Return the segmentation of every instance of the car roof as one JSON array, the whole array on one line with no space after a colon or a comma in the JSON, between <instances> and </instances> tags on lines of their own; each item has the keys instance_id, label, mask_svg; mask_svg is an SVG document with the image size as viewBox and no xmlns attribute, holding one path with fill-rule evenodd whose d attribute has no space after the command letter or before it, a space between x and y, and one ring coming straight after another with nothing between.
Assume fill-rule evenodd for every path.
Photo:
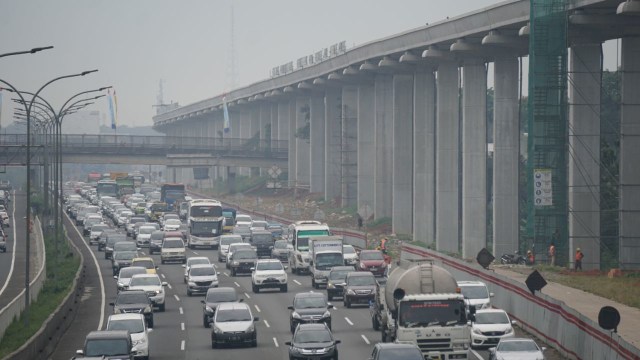
<instances>
[{"instance_id":1,"label":"car roof","mask_svg":"<svg viewBox=\"0 0 640 360\"><path fill-rule=\"evenodd\" d=\"M278 259L258 259L256 263L280 263L282 262Z\"/></svg>"},{"instance_id":2,"label":"car roof","mask_svg":"<svg viewBox=\"0 0 640 360\"><path fill-rule=\"evenodd\" d=\"M323 323L304 323L299 325L298 324L297 331L314 330L325 330L330 331L327 326Z\"/></svg>"},{"instance_id":3,"label":"car roof","mask_svg":"<svg viewBox=\"0 0 640 360\"><path fill-rule=\"evenodd\" d=\"M374 277L373 273L372 273L368 271L354 271L347 274L347 277Z\"/></svg>"},{"instance_id":4,"label":"car roof","mask_svg":"<svg viewBox=\"0 0 640 360\"><path fill-rule=\"evenodd\" d=\"M202 256L198 256L196 257L191 257L187 258L187 261L194 260L200 260L204 259L210 262L209 258L207 257Z\"/></svg>"},{"instance_id":5,"label":"car roof","mask_svg":"<svg viewBox=\"0 0 640 360\"><path fill-rule=\"evenodd\" d=\"M195 264L191 266L190 269L205 268L214 268L214 265L212 264Z\"/></svg>"},{"instance_id":6,"label":"car roof","mask_svg":"<svg viewBox=\"0 0 640 360\"><path fill-rule=\"evenodd\" d=\"M133 290L122 291L117 294L118 297L123 295L125 296L135 294L142 294L146 295L147 294L146 291L133 289Z\"/></svg>"},{"instance_id":7,"label":"car roof","mask_svg":"<svg viewBox=\"0 0 640 360\"><path fill-rule=\"evenodd\" d=\"M503 338L499 341L502 342L508 342L519 341L536 342L532 339L519 337L514 337L512 338Z\"/></svg>"},{"instance_id":8,"label":"car roof","mask_svg":"<svg viewBox=\"0 0 640 360\"><path fill-rule=\"evenodd\" d=\"M508 315L505 310L493 308L488 308L486 309L482 309L476 310L476 314L489 313L504 313Z\"/></svg>"},{"instance_id":9,"label":"car roof","mask_svg":"<svg viewBox=\"0 0 640 360\"><path fill-rule=\"evenodd\" d=\"M146 273L144 274L135 274L131 277L134 278L159 278L157 274L150 274Z\"/></svg>"},{"instance_id":10,"label":"car roof","mask_svg":"<svg viewBox=\"0 0 640 360\"><path fill-rule=\"evenodd\" d=\"M355 268L352 266L335 266L331 268L331 271L339 271L350 270L355 272Z\"/></svg>"},{"instance_id":11,"label":"car roof","mask_svg":"<svg viewBox=\"0 0 640 360\"><path fill-rule=\"evenodd\" d=\"M139 320L144 321L144 316L143 314L135 313L125 313L121 314L113 314L109 316L108 321L109 322L113 321L126 320Z\"/></svg>"},{"instance_id":12,"label":"car roof","mask_svg":"<svg viewBox=\"0 0 640 360\"><path fill-rule=\"evenodd\" d=\"M128 330L100 330L96 331L91 331L86 337L87 340L94 339L117 338L125 338L130 339L130 334Z\"/></svg>"},{"instance_id":13,"label":"car roof","mask_svg":"<svg viewBox=\"0 0 640 360\"><path fill-rule=\"evenodd\" d=\"M212 293L220 293L227 292L231 293L232 292L237 294L235 288L229 287L220 287L216 288L210 288L207 290L207 294Z\"/></svg>"},{"instance_id":14,"label":"car roof","mask_svg":"<svg viewBox=\"0 0 640 360\"><path fill-rule=\"evenodd\" d=\"M295 294L295 298L310 297L320 297L324 298L325 297L323 293L318 292L314 292L308 291L310 292L305 292L297 293Z\"/></svg>"},{"instance_id":15,"label":"car roof","mask_svg":"<svg viewBox=\"0 0 640 360\"><path fill-rule=\"evenodd\" d=\"M242 303L238 302L224 302L226 303L222 303L217 307L216 311L223 310L244 309L251 311L249 305L243 302Z\"/></svg>"},{"instance_id":16,"label":"car roof","mask_svg":"<svg viewBox=\"0 0 640 360\"><path fill-rule=\"evenodd\" d=\"M149 257L137 257L132 260L133 261L150 261L148 260L153 261L153 258Z\"/></svg>"}]
</instances>

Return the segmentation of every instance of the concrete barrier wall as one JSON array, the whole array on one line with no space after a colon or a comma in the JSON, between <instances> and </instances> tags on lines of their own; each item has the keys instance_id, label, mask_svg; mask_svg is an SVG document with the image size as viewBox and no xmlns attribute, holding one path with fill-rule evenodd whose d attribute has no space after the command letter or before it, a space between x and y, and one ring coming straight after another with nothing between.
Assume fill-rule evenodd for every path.
<instances>
[{"instance_id":1,"label":"concrete barrier wall","mask_svg":"<svg viewBox=\"0 0 640 360\"><path fill-rule=\"evenodd\" d=\"M73 242L67 239L72 246L72 250L76 255L80 257L80 265L72 283L72 289L62 302L48 318L41 327L25 344L4 359L16 360L31 359L46 359L55 349L60 339L65 333L74 320L76 315L76 306L79 302L84 290L85 270L84 259L80 251Z\"/></svg>"},{"instance_id":2,"label":"concrete barrier wall","mask_svg":"<svg viewBox=\"0 0 640 360\"><path fill-rule=\"evenodd\" d=\"M46 255L44 249L44 237L40 221L37 216L35 219L35 244L37 251L40 255L37 258L41 260L39 263L39 269L37 274L30 282L29 289L30 287L30 303L36 300L46 278ZM2 309L0 311L0 338L2 338L6 330L13 321L15 319L19 317L25 307L25 300L24 302L25 293L24 288L15 298Z\"/></svg>"},{"instance_id":3,"label":"concrete barrier wall","mask_svg":"<svg viewBox=\"0 0 640 360\"><path fill-rule=\"evenodd\" d=\"M640 350L628 343L615 333L603 330L593 321L577 312L564 303L539 292L534 296L523 284L474 264L468 263L430 250L406 244L402 246L403 258L413 258L430 257L448 270L459 280L476 280L484 282L495 295L492 301L493 305L506 311L528 332L535 335L567 357L574 359L597 360L640 359Z\"/></svg>"}]
</instances>

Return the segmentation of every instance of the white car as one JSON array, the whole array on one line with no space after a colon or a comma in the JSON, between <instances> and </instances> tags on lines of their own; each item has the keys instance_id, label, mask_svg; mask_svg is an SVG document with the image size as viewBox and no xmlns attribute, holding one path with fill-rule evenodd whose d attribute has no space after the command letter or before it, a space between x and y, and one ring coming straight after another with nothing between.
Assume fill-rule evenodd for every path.
<instances>
[{"instance_id":1,"label":"white car","mask_svg":"<svg viewBox=\"0 0 640 360\"><path fill-rule=\"evenodd\" d=\"M219 286L218 274L213 264L195 264L190 267L187 279L187 295L190 296L195 293L206 294L209 288L214 288Z\"/></svg>"},{"instance_id":2,"label":"white car","mask_svg":"<svg viewBox=\"0 0 640 360\"><path fill-rule=\"evenodd\" d=\"M512 326L517 322L511 320L506 312L500 309L483 309L476 311L475 318L471 326L471 338L472 342L471 346L475 348L477 347L494 346L499 343L502 339L514 337L514 330Z\"/></svg>"},{"instance_id":3,"label":"white car","mask_svg":"<svg viewBox=\"0 0 640 360\"><path fill-rule=\"evenodd\" d=\"M358 255L355 249L352 245L345 245L347 244L343 245L343 253L344 263L345 265L349 265L356 266L358 262Z\"/></svg>"},{"instance_id":4,"label":"white car","mask_svg":"<svg viewBox=\"0 0 640 360\"><path fill-rule=\"evenodd\" d=\"M218 262L225 262L226 260L228 250L230 244L237 243L243 243L241 235L226 234L220 236L218 254Z\"/></svg>"},{"instance_id":5,"label":"white car","mask_svg":"<svg viewBox=\"0 0 640 360\"><path fill-rule=\"evenodd\" d=\"M251 227L252 221L252 220L251 216L244 214L237 214L236 217L235 222L236 220L236 225L241 225L249 227Z\"/></svg>"},{"instance_id":6,"label":"white car","mask_svg":"<svg viewBox=\"0 0 640 360\"><path fill-rule=\"evenodd\" d=\"M147 274L147 269L143 267L137 266L131 266L120 269L118 276L114 276L117 282L117 290L120 291L127 290L131 280L131 277L138 274Z\"/></svg>"},{"instance_id":7,"label":"white car","mask_svg":"<svg viewBox=\"0 0 640 360\"><path fill-rule=\"evenodd\" d=\"M168 219L164 221L163 226L163 231L175 231L179 230L181 224L182 224L180 220L178 219Z\"/></svg>"},{"instance_id":8,"label":"white car","mask_svg":"<svg viewBox=\"0 0 640 360\"><path fill-rule=\"evenodd\" d=\"M164 264L167 262L176 261L181 263L186 264L186 252L185 245L183 240L179 238L166 238L162 243L161 249L160 251L161 263Z\"/></svg>"},{"instance_id":9,"label":"white car","mask_svg":"<svg viewBox=\"0 0 640 360\"><path fill-rule=\"evenodd\" d=\"M137 242L138 247L149 247L151 233L156 230L156 227L144 225L139 227L138 232L136 239L136 244Z\"/></svg>"},{"instance_id":10,"label":"white car","mask_svg":"<svg viewBox=\"0 0 640 360\"><path fill-rule=\"evenodd\" d=\"M91 245L96 244L98 243L98 239L103 230L104 230L110 227L105 223L102 223L91 226L91 230L89 236L89 244Z\"/></svg>"},{"instance_id":11,"label":"white car","mask_svg":"<svg viewBox=\"0 0 640 360\"><path fill-rule=\"evenodd\" d=\"M106 328L106 330L125 330L129 331L132 344L131 351L135 358L149 359L149 339L148 335L153 329L147 327L144 316L138 313L127 313L125 314L114 314L109 316Z\"/></svg>"},{"instance_id":12,"label":"white car","mask_svg":"<svg viewBox=\"0 0 640 360\"><path fill-rule=\"evenodd\" d=\"M186 263L181 266L185 268L184 277L184 283L187 283L187 279L189 271L189 270L193 265L200 264L211 264L209 258L205 257L188 257Z\"/></svg>"},{"instance_id":13,"label":"white car","mask_svg":"<svg viewBox=\"0 0 640 360\"><path fill-rule=\"evenodd\" d=\"M280 260L276 259L262 259L256 261L255 267L252 271L251 280L252 278L252 289L254 293L258 293L262 288L278 288L282 292L287 292L288 285L287 284L287 275L285 271L287 267L282 264Z\"/></svg>"},{"instance_id":14,"label":"white car","mask_svg":"<svg viewBox=\"0 0 640 360\"><path fill-rule=\"evenodd\" d=\"M491 308L491 302L490 298L494 296L494 294L490 293L485 283L478 281L458 281L457 283L465 299L466 304L476 306L476 310Z\"/></svg>"},{"instance_id":15,"label":"white car","mask_svg":"<svg viewBox=\"0 0 640 360\"><path fill-rule=\"evenodd\" d=\"M512 338L501 340L496 347L490 348L489 360L542 360L546 359L543 352L547 349L544 347L539 347L532 339L524 338Z\"/></svg>"},{"instance_id":16,"label":"white car","mask_svg":"<svg viewBox=\"0 0 640 360\"><path fill-rule=\"evenodd\" d=\"M153 304L158 307L160 311L165 311L165 295L164 286L167 286L167 282L161 282L157 274L137 274L132 276L127 290L141 290L145 291Z\"/></svg>"}]
</instances>

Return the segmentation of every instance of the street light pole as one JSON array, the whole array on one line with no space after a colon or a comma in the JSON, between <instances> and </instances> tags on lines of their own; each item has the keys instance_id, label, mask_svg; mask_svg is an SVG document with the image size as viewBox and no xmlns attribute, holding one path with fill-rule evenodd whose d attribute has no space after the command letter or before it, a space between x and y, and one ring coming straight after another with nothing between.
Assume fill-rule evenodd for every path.
<instances>
[{"instance_id":1,"label":"street light pole","mask_svg":"<svg viewBox=\"0 0 640 360\"><path fill-rule=\"evenodd\" d=\"M31 54L44 50L51 49L54 47L52 46L48 46L46 47L40 47L34 48L30 50L14 52L2 54L0 54L0 58L9 56L25 54Z\"/></svg>"}]
</instances>

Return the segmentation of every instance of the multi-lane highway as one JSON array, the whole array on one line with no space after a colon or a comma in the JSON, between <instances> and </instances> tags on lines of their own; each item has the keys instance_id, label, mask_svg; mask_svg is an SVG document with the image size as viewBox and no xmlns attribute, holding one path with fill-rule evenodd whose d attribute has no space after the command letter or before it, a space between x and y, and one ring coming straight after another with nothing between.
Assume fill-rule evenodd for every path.
<instances>
[{"instance_id":1,"label":"multi-lane highway","mask_svg":"<svg viewBox=\"0 0 640 360\"><path fill-rule=\"evenodd\" d=\"M0 254L0 288L0 308L4 307L11 301L24 289L25 271L26 247L26 222L23 215L26 213L25 202L25 198L26 194L22 192L12 192L12 199L7 208L11 223L10 227L3 230L8 235L6 245L7 252ZM32 245L32 249L36 248Z\"/></svg>"}]
</instances>

